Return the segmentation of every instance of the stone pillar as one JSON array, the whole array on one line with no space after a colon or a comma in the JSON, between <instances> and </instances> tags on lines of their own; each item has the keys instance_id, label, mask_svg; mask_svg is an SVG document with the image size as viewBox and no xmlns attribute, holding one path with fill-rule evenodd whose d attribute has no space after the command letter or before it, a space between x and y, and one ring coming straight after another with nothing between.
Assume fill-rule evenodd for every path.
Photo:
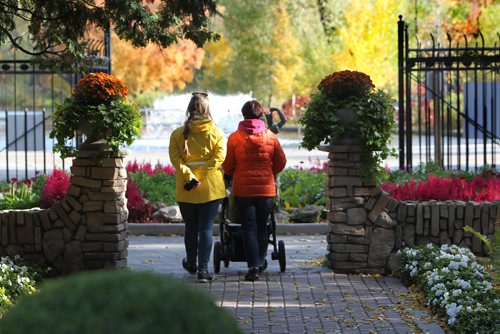
<instances>
[{"instance_id":1,"label":"stone pillar","mask_svg":"<svg viewBox=\"0 0 500 334\"><path fill-rule=\"evenodd\" d=\"M377 244L379 237L387 238L385 229L379 229L369 221L369 216L375 207L371 195L379 191L375 184L364 182L360 175L361 163L360 159L361 153L359 139L352 138L335 140L328 146L320 148L329 152L328 180L329 212L328 256L328 266L336 272L369 273L385 273L385 262L395 242L388 240L382 244ZM375 206L385 207L385 203L377 203ZM374 219L379 219L380 211ZM385 248L390 248L387 253ZM381 247L385 249L378 250Z\"/></svg>"},{"instance_id":2,"label":"stone pillar","mask_svg":"<svg viewBox=\"0 0 500 334\"><path fill-rule=\"evenodd\" d=\"M82 151L78 152L71 168L71 183L65 201L73 203L73 207L80 209L70 212L78 229L74 237L82 242L82 249L83 265L85 269L110 268L121 268L127 265L127 221L128 215L126 195L127 175L124 163L124 157L119 155L105 158L98 158L103 155L102 151Z\"/></svg>"}]
</instances>

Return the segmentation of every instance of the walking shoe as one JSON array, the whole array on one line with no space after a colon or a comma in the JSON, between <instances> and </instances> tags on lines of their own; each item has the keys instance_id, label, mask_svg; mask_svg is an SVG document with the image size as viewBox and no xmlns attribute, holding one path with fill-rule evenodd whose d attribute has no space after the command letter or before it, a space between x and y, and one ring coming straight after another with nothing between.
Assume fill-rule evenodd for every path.
<instances>
[{"instance_id":1,"label":"walking shoe","mask_svg":"<svg viewBox=\"0 0 500 334\"><path fill-rule=\"evenodd\" d=\"M245 280L249 281L253 281L252 282L259 279L259 268L257 267L254 267L250 268L245 276Z\"/></svg>"},{"instance_id":2,"label":"walking shoe","mask_svg":"<svg viewBox=\"0 0 500 334\"><path fill-rule=\"evenodd\" d=\"M182 261L182 266L186 271L187 272L192 275L196 274L197 270L196 265L194 264L189 264L185 258Z\"/></svg>"},{"instance_id":3,"label":"walking shoe","mask_svg":"<svg viewBox=\"0 0 500 334\"><path fill-rule=\"evenodd\" d=\"M260 273L264 272L267 268L268 264L266 259L265 259L262 265L258 267Z\"/></svg>"},{"instance_id":4,"label":"walking shoe","mask_svg":"<svg viewBox=\"0 0 500 334\"><path fill-rule=\"evenodd\" d=\"M212 280L213 279L211 274L206 270L202 270L200 271L199 271L197 276L198 280L198 282L203 283L211 282Z\"/></svg>"}]
</instances>

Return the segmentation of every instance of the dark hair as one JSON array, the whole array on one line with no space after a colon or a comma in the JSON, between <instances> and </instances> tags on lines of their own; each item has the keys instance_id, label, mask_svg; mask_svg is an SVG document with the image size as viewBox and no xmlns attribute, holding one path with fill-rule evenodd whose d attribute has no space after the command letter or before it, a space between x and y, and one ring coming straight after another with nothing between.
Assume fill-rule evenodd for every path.
<instances>
[{"instance_id":1,"label":"dark hair","mask_svg":"<svg viewBox=\"0 0 500 334\"><path fill-rule=\"evenodd\" d=\"M189 150L187 144L187 140L189 133L189 123L194 117L199 116L206 116L209 118L211 118L210 108L209 107L208 94L198 92L194 92L188 105L186 113L186 120L184 124L183 135L185 143L184 153L188 156L189 154Z\"/></svg>"},{"instance_id":2,"label":"dark hair","mask_svg":"<svg viewBox=\"0 0 500 334\"><path fill-rule=\"evenodd\" d=\"M262 117L264 110L262 106L258 101L254 100L245 103L242 108L242 114L245 119L259 119Z\"/></svg>"}]
</instances>

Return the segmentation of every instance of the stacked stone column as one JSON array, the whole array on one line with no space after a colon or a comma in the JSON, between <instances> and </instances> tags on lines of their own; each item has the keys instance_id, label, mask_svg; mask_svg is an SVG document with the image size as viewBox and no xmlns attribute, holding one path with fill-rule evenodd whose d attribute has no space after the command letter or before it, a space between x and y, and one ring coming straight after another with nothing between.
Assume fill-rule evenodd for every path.
<instances>
[{"instance_id":1,"label":"stacked stone column","mask_svg":"<svg viewBox=\"0 0 500 334\"><path fill-rule=\"evenodd\" d=\"M367 210L365 206L370 196L379 190L373 183L365 183L360 175L361 165L361 150L358 139L341 139L333 142L328 146L321 149L329 152L328 183L329 209L329 221L330 227L328 237L328 266L336 272L373 273L385 273L385 265L386 259L394 244L394 234L390 231L371 222L378 220L382 210L377 214ZM388 216L379 225L387 223L392 225L392 218ZM384 208L386 203L371 203L372 206ZM373 213L378 217L368 218Z\"/></svg>"},{"instance_id":2,"label":"stacked stone column","mask_svg":"<svg viewBox=\"0 0 500 334\"><path fill-rule=\"evenodd\" d=\"M126 195L127 181L127 175L122 156L116 156L108 158L99 158L99 152L93 151L80 151L73 161L71 183L67 196L65 200L77 202L81 205L80 210L74 211L75 216L80 215L79 233L84 237L82 246L84 267L88 269L101 268L118 268L125 267L127 263L127 249L128 245L127 234L127 222L128 216Z\"/></svg>"},{"instance_id":3,"label":"stacked stone column","mask_svg":"<svg viewBox=\"0 0 500 334\"><path fill-rule=\"evenodd\" d=\"M0 211L0 256L21 256L25 261L45 267L50 267L53 275L66 274L86 269L113 268L125 267L127 263L127 220L128 216L126 196L127 175L122 156L102 158L107 152L97 151L80 151L73 161L71 181L66 197L49 209L37 209Z\"/></svg>"}]
</instances>

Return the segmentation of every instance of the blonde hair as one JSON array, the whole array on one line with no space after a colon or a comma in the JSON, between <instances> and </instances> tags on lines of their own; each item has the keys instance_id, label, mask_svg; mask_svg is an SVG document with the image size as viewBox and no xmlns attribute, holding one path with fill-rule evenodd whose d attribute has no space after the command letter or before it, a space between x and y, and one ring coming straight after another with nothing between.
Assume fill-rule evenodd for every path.
<instances>
[{"instance_id":1,"label":"blonde hair","mask_svg":"<svg viewBox=\"0 0 500 334\"><path fill-rule=\"evenodd\" d=\"M196 92L191 94L192 96L187 108L186 113L186 119L184 123L183 135L184 139L184 153L186 157L190 155L188 146L187 141L189 133L189 122L198 116L205 116L211 119L211 115L209 105L208 95L205 93Z\"/></svg>"}]
</instances>

